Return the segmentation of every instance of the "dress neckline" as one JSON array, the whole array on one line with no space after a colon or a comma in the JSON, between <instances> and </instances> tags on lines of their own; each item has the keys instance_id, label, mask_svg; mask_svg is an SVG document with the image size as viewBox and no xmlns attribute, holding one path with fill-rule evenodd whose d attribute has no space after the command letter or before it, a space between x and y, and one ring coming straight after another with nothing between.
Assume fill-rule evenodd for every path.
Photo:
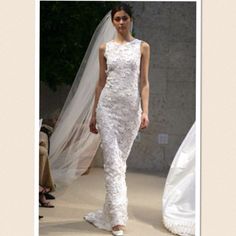
<instances>
[{"instance_id":1,"label":"dress neckline","mask_svg":"<svg viewBox=\"0 0 236 236\"><path fill-rule=\"evenodd\" d=\"M121 46L126 45L133 42L137 40L135 37L134 39L125 43L122 43L122 44L115 42L117 41L112 40L111 42L112 42L117 45Z\"/></svg>"}]
</instances>

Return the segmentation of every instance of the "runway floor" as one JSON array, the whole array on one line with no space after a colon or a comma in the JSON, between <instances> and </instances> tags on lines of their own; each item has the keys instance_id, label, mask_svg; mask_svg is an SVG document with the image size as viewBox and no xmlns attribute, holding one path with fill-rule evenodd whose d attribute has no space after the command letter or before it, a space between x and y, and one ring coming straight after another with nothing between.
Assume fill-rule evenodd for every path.
<instances>
[{"instance_id":1,"label":"runway floor","mask_svg":"<svg viewBox=\"0 0 236 236\"><path fill-rule=\"evenodd\" d=\"M40 220L39 227L39 231L40 235L55 236L73 236L78 235L82 236L95 235L100 236L111 235L111 233L97 228L85 221L84 222L83 216L87 213L102 207L105 195L104 180L104 173L102 168L92 168L88 175L81 176L78 180L71 185L64 194L59 196L55 193L53 193L57 200L50 201L56 208L39 208L40 215L45 216ZM147 174L130 171L128 169L126 178L128 190L128 210L129 218L127 226L126 225L125 235L134 236L171 236L172 234L166 230L162 223L161 211L162 197L165 182L166 178L151 174Z\"/></svg>"}]
</instances>

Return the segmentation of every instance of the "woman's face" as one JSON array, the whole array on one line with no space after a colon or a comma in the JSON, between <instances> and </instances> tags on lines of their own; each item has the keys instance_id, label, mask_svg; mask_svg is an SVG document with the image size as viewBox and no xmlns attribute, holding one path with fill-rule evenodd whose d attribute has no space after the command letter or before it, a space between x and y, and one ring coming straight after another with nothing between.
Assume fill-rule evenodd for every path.
<instances>
[{"instance_id":1,"label":"woman's face","mask_svg":"<svg viewBox=\"0 0 236 236\"><path fill-rule=\"evenodd\" d=\"M123 10L119 11L117 11L114 15L113 20L113 24L117 31L121 33L122 33L126 32L130 30L131 22L132 22L132 18L130 18L130 16Z\"/></svg>"}]
</instances>

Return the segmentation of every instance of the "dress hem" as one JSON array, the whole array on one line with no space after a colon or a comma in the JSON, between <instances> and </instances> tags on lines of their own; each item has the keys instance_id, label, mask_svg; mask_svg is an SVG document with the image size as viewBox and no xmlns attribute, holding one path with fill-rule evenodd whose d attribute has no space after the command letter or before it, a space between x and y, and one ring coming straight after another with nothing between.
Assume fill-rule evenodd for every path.
<instances>
[{"instance_id":1,"label":"dress hem","mask_svg":"<svg viewBox=\"0 0 236 236\"><path fill-rule=\"evenodd\" d=\"M171 233L176 234L182 236L194 236L195 234L195 222L189 221L191 222L179 222L173 221L169 219L163 218L162 221L164 225Z\"/></svg>"}]
</instances>

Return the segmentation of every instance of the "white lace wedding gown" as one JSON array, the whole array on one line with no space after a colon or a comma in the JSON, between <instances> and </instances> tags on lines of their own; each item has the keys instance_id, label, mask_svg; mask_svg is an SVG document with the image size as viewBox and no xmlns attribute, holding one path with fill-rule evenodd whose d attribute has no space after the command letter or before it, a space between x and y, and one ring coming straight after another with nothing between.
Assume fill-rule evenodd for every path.
<instances>
[{"instance_id":1,"label":"white lace wedding gown","mask_svg":"<svg viewBox=\"0 0 236 236\"><path fill-rule=\"evenodd\" d=\"M107 64L106 74L107 76L106 84L100 95L96 111L97 127L101 137L101 145L103 150L106 194L103 208L87 214L84 218L99 228L111 231L113 225L126 225L128 219L127 208L127 200L126 171L126 161L128 157L135 138L138 133L141 121L141 101L139 87L141 48L141 40L137 39L133 40L124 44L119 44L113 40L106 43L105 56Z\"/></svg>"}]
</instances>

